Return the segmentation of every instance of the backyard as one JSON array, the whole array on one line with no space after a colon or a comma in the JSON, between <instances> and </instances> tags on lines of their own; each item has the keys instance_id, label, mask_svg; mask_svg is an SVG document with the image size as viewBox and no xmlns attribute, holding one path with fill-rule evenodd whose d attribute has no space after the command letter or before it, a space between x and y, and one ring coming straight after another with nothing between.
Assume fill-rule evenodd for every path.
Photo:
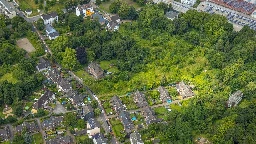
<instances>
[{"instance_id":1,"label":"backyard","mask_svg":"<svg viewBox=\"0 0 256 144\"><path fill-rule=\"evenodd\" d=\"M38 10L37 9L39 8L39 4L35 4L35 1L33 0L17 0L18 3L21 10L24 11L28 9L31 9L32 10L32 14L29 16L34 16L39 14Z\"/></svg>"},{"instance_id":2,"label":"backyard","mask_svg":"<svg viewBox=\"0 0 256 144\"><path fill-rule=\"evenodd\" d=\"M152 109L154 110L157 117L163 119L163 120L167 120L169 111L164 107L160 107Z\"/></svg>"},{"instance_id":3,"label":"backyard","mask_svg":"<svg viewBox=\"0 0 256 144\"><path fill-rule=\"evenodd\" d=\"M44 142L43 143L43 138L41 134L42 133L37 133L33 135L33 140L34 144L43 144Z\"/></svg>"},{"instance_id":4,"label":"backyard","mask_svg":"<svg viewBox=\"0 0 256 144\"><path fill-rule=\"evenodd\" d=\"M116 119L117 118L113 118L109 120L111 121L110 122L113 127L113 131L116 136L121 140L125 138L125 135L123 129L124 131L124 128L120 120Z\"/></svg>"}]
</instances>

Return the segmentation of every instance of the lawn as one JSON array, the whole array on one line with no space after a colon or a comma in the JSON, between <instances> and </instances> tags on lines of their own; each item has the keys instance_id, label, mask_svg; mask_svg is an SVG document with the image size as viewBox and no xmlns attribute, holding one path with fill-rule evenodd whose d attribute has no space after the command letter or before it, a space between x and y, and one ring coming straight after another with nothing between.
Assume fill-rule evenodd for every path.
<instances>
[{"instance_id":1,"label":"lawn","mask_svg":"<svg viewBox=\"0 0 256 144\"><path fill-rule=\"evenodd\" d=\"M43 138L41 134L42 133L37 133L33 135L33 140L34 144L43 144L44 142L43 143Z\"/></svg>"},{"instance_id":2,"label":"lawn","mask_svg":"<svg viewBox=\"0 0 256 144\"><path fill-rule=\"evenodd\" d=\"M123 104L125 104L127 109L129 110L136 109L138 108L134 101L133 97L131 96L124 96L119 98L121 99Z\"/></svg>"},{"instance_id":3,"label":"lawn","mask_svg":"<svg viewBox=\"0 0 256 144\"><path fill-rule=\"evenodd\" d=\"M7 73L1 77L0 78L0 82L2 82L6 80L9 82L14 84L18 82L18 80L17 79L13 77L12 73Z\"/></svg>"},{"instance_id":4,"label":"lawn","mask_svg":"<svg viewBox=\"0 0 256 144\"><path fill-rule=\"evenodd\" d=\"M103 11L109 12L109 8L110 4L114 2L116 0L110 0L106 2L102 2L99 7L101 8L99 9L105 10ZM132 0L121 0L119 1L124 2L131 6L132 6L136 9L140 8L139 7L139 5Z\"/></svg>"},{"instance_id":5,"label":"lawn","mask_svg":"<svg viewBox=\"0 0 256 144\"><path fill-rule=\"evenodd\" d=\"M21 10L24 11L27 9L31 9L32 10L32 14L29 16L34 16L39 14L37 10L39 6L38 5L37 3L36 5L34 0L19 0L17 1Z\"/></svg>"},{"instance_id":6,"label":"lawn","mask_svg":"<svg viewBox=\"0 0 256 144\"><path fill-rule=\"evenodd\" d=\"M113 127L113 131L117 137L123 139L125 136L124 132L124 128L120 120L113 118L114 119L110 119L110 122Z\"/></svg>"},{"instance_id":7,"label":"lawn","mask_svg":"<svg viewBox=\"0 0 256 144\"><path fill-rule=\"evenodd\" d=\"M83 141L89 138L87 135L84 135L80 136L76 136L75 138L77 142L79 139L79 141Z\"/></svg>"},{"instance_id":8,"label":"lawn","mask_svg":"<svg viewBox=\"0 0 256 144\"><path fill-rule=\"evenodd\" d=\"M152 110L156 111L155 112L155 114L156 114L158 118L163 118L161 119L167 120L168 115L166 115L170 112L164 107L159 107Z\"/></svg>"},{"instance_id":9,"label":"lawn","mask_svg":"<svg viewBox=\"0 0 256 144\"><path fill-rule=\"evenodd\" d=\"M113 60L111 61L102 61L100 62L100 66L103 70L107 70L108 72L117 73L120 71L118 69L115 65L115 61Z\"/></svg>"},{"instance_id":10,"label":"lawn","mask_svg":"<svg viewBox=\"0 0 256 144\"><path fill-rule=\"evenodd\" d=\"M3 141L5 142L0 142L3 144L10 144L10 141Z\"/></svg>"}]
</instances>

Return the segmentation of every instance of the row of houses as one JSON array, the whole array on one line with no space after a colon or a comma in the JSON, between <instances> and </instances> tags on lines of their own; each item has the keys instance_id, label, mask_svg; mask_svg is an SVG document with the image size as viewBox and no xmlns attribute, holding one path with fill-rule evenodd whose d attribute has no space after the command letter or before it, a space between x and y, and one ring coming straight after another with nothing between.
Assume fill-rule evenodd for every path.
<instances>
[{"instance_id":1,"label":"row of houses","mask_svg":"<svg viewBox=\"0 0 256 144\"><path fill-rule=\"evenodd\" d=\"M87 133L89 137L89 138L93 139L94 144L107 144L107 140L106 139L100 131L100 126L99 122L95 119L94 118L90 118L89 120L88 118L87 125Z\"/></svg>"},{"instance_id":2,"label":"row of houses","mask_svg":"<svg viewBox=\"0 0 256 144\"><path fill-rule=\"evenodd\" d=\"M89 15L92 19L97 20L98 20L101 25L106 25L107 29L115 31L119 29L119 27L121 20L120 22L120 17L118 15L114 15L109 18L107 18L105 17L96 10L94 10L93 6L89 4L86 4L82 5L78 5L76 8L76 15L78 16L89 17Z\"/></svg>"}]
</instances>

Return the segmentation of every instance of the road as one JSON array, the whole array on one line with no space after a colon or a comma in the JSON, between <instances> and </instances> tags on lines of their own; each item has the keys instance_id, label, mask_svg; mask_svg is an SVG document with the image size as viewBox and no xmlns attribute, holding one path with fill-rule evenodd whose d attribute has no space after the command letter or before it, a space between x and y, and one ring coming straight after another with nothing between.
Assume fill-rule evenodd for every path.
<instances>
[{"instance_id":1,"label":"road","mask_svg":"<svg viewBox=\"0 0 256 144\"><path fill-rule=\"evenodd\" d=\"M37 121L37 124L39 128L40 132L43 137L44 144L47 143L45 141L46 135L44 131L41 126L41 123L39 118L34 119Z\"/></svg>"}]
</instances>

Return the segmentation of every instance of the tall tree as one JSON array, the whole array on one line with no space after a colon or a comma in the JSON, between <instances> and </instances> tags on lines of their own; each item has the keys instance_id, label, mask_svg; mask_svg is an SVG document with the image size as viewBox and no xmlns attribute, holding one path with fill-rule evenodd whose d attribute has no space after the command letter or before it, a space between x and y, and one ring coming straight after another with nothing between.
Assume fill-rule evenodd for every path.
<instances>
[{"instance_id":1,"label":"tall tree","mask_svg":"<svg viewBox=\"0 0 256 144\"><path fill-rule=\"evenodd\" d=\"M78 63L76 56L76 52L75 50L70 48L66 48L65 50L66 51L62 53L62 55L63 59L61 63L62 63L63 68L70 69L70 70L74 70L76 67Z\"/></svg>"}]
</instances>

